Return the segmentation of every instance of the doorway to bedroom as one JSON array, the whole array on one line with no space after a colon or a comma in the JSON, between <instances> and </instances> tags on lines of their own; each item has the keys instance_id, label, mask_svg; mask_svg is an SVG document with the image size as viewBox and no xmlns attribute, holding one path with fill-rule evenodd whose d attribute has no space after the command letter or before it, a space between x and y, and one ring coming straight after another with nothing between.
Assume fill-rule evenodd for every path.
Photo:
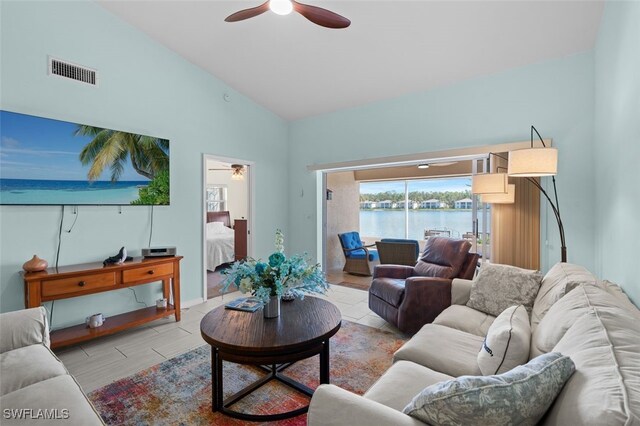
<instances>
[{"instance_id":1,"label":"doorway to bedroom","mask_svg":"<svg viewBox=\"0 0 640 426\"><path fill-rule=\"evenodd\" d=\"M251 239L251 190L253 181L251 171L252 163L246 160L234 159L212 155L204 155L203 166L203 220L204 294L207 299L222 295L223 273L233 262L244 259L251 255L252 244Z\"/></svg>"}]
</instances>

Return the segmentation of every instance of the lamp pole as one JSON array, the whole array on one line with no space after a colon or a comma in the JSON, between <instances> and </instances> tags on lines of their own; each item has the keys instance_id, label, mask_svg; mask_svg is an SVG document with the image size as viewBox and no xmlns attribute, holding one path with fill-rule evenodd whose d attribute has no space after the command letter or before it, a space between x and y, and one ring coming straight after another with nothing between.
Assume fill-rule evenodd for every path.
<instances>
[{"instance_id":1,"label":"lamp pole","mask_svg":"<svg viewBox=\"0 0 640 426\"><path fill-rule=\"evenodd\" d=\"M525 178L539 189L541 193L545 196L549 203L554 213L558 226L560 235L561 245L561 262L566 263L567 261L567 251L565 239L565 235L564 228L561 217L559 209L557 205L557 191L555 183L555 177L553 180L556 202L555 206L548 194L538 181L530 177Z\"/></svg>"},{"instance_id":2,"label":"lamp pole","mask_svg":"<svg viewBox=\"0 0 640 426\"><path fill-rule=\"evenodd\" d=\"M555 175L552 175L552 179L554 192L555 204L541 185L534 179L528 178L543 194L547 199L555 215L559 230L561 243L561 262L566 263L567 261L567 251L564 228L560 213ZM535 127L531 124L531 146L533 149L533 136L534 130L544 148L546 148L544 141L540 134Z\"/></svg>"}]
</instances>

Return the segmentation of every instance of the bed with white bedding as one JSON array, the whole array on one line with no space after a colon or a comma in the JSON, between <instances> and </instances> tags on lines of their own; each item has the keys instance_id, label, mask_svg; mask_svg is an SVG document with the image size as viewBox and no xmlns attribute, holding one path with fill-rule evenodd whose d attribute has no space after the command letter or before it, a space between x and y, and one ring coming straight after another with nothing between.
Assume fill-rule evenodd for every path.
<instances>
[{"instance_id":1,"label":"bed with white bedding","mask_svg":"<svg viewBox=\"0 0 640 426\"><path fill-rule=\"evenodd\" d=\"M235 261L235 246L234 242L235 236L234 230L229 227L229 216L224 217L224 213L229 214L226 212L215 212L222 215L216 215L208 214L209 221L206 225L206 247L207 251L206 260L206 264L207 270L214 271L218 266Z\"/></svg>"}]
</instances>

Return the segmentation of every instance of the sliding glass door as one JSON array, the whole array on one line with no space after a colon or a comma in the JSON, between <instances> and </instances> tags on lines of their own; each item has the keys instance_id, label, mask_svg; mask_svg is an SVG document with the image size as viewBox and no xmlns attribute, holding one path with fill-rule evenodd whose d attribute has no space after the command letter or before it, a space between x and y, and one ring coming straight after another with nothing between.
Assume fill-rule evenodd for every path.
<instances>
[{"instance_id":1,"label":"sliding glass door","mask_svg":"<svg viewBox=\"0 0 640 426\"><path fill-rule=\"evenodd\" d=\"M486 203L482 203L479 195L473 193L472 198L472 234L465 235L464 238L469 240L472 244L472 251L480 254L482 260L490 260L490 234L491 212L491 205ZM489 172L489 162L488 158L481 158L472 161L472 174L485 173Z\"/></svg>"},{"instance_id":2,"label":"sliding glass door","mask_svg":"<svg viewBox=\"0 0 640 426\"><path fill-rule=\"evenodd\" d=\"M424 240L431 236L445 236L455 238L468 238L475 241L474 215L473 202L470 190L471 176L466 177L384 181L380 182L364 182L360 184L360 235L368 239L377 240L384 238L402 238L418 240Z\"/></svg>"}]
</instances>

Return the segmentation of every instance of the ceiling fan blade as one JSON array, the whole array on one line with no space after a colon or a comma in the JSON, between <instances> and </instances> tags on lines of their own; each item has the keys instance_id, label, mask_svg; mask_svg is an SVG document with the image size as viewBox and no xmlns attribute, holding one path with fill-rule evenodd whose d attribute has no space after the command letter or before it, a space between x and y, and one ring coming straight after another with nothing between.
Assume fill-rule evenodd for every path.
<instances>
[{"instance_id":1,"label":"ceiling fan blade","mask_svg":"<svg viewBox=\"0 0 640 426\"><path fill-rule=\"evenodd\" d=\"M294 10L302 15L311 22L324 27L336 29L346 28L351 24L350 20L342 16L328 10L318 7L301 3L294 0L292 0Z\"/></svg>"},{"instance_id":2,"label":"ceiling fan blade","mask_svg":"<svg viewBox=\"0 0 640 426\"><path fill-rule=\"evenodd\" d=\"M269 10L269 1L266 2L256 7L251 8L242 10L232 14L225 19L226 22L235 22L245 20L259 15Z\"/></svg>"}]
</instances>

